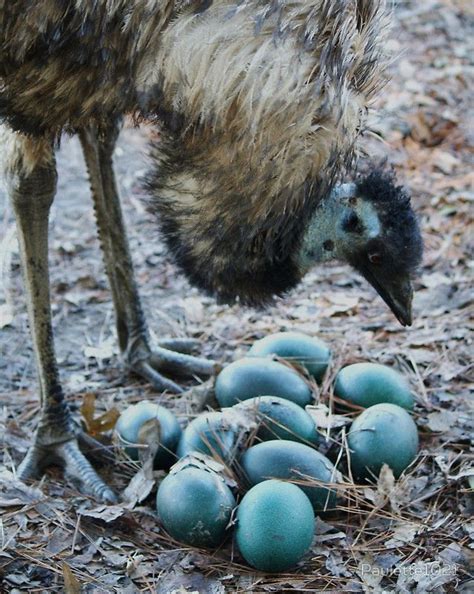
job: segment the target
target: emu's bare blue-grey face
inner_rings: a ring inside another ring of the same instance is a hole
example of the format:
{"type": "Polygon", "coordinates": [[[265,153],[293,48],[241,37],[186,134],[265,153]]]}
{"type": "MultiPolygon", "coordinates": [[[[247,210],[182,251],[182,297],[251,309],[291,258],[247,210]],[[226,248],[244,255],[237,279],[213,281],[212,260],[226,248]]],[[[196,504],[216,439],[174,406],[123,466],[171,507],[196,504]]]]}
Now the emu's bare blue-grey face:
{"type": "Polygon", "coordinates": [[[420,264],[422,256],[422,240],[416,217],[411,207],[408,195],[402,187],[395,185],[394,173],[375,169],[368,176],[359,178],[356,182],[336,185],[327,196],[323,198],[308,223],[304,232],[298,259],[302,270],[306,271],[315,264],[335,259],[349,263],[373,286],[395,315],[402,325],[410,325],[412,320],[411,306],[413,293],[411,282],[420,264]]]}

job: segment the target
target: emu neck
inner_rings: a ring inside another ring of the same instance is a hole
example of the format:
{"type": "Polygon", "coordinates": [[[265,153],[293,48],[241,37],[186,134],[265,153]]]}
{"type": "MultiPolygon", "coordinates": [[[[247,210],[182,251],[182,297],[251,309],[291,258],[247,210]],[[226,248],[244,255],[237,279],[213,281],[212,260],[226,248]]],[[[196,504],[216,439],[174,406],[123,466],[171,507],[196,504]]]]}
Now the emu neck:
{"type": "Polygon", "coordinates": [[[298,257],[300,267],[304,272],[317,263],[344,259],[344,240],[341,228],[341,222],[348,207],[348,199],[354,196],[355,184],[348,183],[336,186],[328,196],[322,201],[308,222],[298,257]]]}

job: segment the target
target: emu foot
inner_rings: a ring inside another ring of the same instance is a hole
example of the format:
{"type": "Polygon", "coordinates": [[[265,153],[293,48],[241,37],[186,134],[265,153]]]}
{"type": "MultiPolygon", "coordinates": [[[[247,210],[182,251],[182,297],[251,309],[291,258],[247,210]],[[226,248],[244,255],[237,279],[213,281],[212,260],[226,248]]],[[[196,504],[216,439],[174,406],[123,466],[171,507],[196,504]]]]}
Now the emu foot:
{"type": "Polygon", "coordinates": [[[113,491],[103,482],[79,448],[76,437],[68,441],[52,445],[43,446],[36,443],[31,447],[17,471],[18,478],[23,481],[38,478],[46,466],[53,464],[57,464],[63,467],[66,475],[76,484],[81,492],[103,502],[112,503],[116,502],[117,498],[113,491]]]}
{"type": "Polygon", "coordinates": [[[130,370],[134,372],[152,384],[155,389],[161,391],[168,391],[174,393],[180,393],[184,391],[179,385],[161,374],[177,376],[210,376],[218,371],[219,367],[216,362],[189,355],[196,346],[197,342],[193,340],[181,339],[171,339],[163,342],[157,347],[151,350],[146,341],[141,338],[130,344],[125,353],[126,362],[130,370]]]}

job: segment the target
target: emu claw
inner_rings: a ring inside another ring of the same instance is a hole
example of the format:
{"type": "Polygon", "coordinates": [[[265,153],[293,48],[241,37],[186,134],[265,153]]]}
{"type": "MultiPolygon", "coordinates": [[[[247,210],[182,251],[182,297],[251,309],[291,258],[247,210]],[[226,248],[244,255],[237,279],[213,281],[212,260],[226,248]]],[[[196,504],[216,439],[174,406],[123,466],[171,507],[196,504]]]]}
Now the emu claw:
{"type": "Polygon", "coordinates": [[[71,438],[66,441],[46,445],[42,445],[37,442],[31,447],[18,469],[17,474],[18,478],[23,481],[37,478],[45,467],[52,463],[61,465],[64,469],[66,474],[78,487],[81,492],[105,503],[117,503],[117,496],[101,479],[79,448],[77,438],[71,438]]]}

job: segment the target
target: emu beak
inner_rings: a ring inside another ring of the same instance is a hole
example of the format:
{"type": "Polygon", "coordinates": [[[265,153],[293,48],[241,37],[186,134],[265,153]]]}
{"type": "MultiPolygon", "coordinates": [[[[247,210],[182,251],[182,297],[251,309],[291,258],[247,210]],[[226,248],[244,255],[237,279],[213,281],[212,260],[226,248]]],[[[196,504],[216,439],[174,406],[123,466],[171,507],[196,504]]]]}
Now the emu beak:
{"type": "Polygon", "coordinates": [[[412,309],[413,289],[409,277],[395,277],[391,280],[383,279],[383,282],[379,281],[371,269],[363,268],[362,273],[366,279],[375,289],[392,311],[400,323],[404,326],[411,326],[412,322],[412,309]]]}

